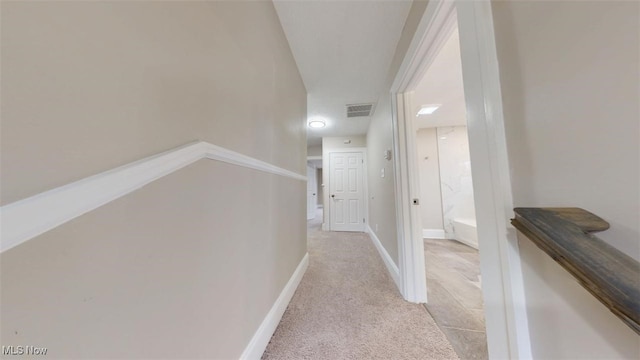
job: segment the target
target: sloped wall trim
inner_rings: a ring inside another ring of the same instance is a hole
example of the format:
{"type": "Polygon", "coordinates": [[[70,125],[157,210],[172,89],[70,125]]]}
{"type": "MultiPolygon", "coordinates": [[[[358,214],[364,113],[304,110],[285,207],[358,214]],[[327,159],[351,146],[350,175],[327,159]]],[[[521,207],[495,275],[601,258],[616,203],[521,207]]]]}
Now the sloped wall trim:
{"type": "Polygon", "coordinates": [[[101,206],[136,190],[158,179],[197,161],[205,158],[224,162],[299,180],[306,181],[306,176],[274,165],[203,141],[195,142],[127,164],[117,168],[50,190],[35,195],[0,207],[0,252],[3,252],[101,206]]]}

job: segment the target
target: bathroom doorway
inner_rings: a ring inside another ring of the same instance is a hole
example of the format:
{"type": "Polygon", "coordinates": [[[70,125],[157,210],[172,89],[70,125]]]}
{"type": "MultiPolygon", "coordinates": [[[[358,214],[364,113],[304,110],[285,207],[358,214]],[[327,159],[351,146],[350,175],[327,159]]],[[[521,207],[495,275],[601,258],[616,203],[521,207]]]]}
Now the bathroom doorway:
{"type": "Polygon", "coordinates": [[[424,245],[425,269],[428,301],[425,305],[460,357],[466,359],[488,359],[478,246],[478,242],[466,113],[458,32],[456,23],[441,48],[410,95],[409,103],[413,116],[413,129],[417,169],[420,190],[419,211],[424,245]]]}
{"type": "Polygon", "coordinates": [[[517,246],[509,246],[517,241],[508,221],[513,215],[513,203],[505,134],[505,125],[492,14],[490,2],[450,1],[429,1],[391,87],[394,171],[397,205],[399,289],[406,300],[417,303],[433,303],[430,294],[428,298],[423,231],[420,209],[425,202],[421,199],[416,148],[416,112],[429,103],[412,104],[414,91],[455,29],[459,31],[460,50],[468,133],[477,223],[477,228],[483,300],[489,302],[480,314],[484,313],[487,347],[491,358],[531,358],[526,310],[520,306],[524,298],[520,260],[517,246]]]}

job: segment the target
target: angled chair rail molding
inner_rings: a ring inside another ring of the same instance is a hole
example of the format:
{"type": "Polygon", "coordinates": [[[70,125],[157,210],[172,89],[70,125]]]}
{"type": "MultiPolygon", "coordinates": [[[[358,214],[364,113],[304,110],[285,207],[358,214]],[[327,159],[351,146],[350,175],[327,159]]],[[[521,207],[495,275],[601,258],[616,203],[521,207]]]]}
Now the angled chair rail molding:
{"type": "Polygon", "coordinates": [[[201,159],[210,159],[306,182],[306,176],[261,160],[203,141],[195,141],[179,147],[73,182],[0,207],[0,254],[22,243],[114,200],[130,193],[158,179],[181,169],[201,159]]]}
{"type": "Polygon", "coordinates": [[[578,280],[581,285],[640,336],[640,263],[592,234],[609,229],[609,224],[598,216],[579,208],[515,208],[515,217],[511,222],[516,228],[578,280]]]}

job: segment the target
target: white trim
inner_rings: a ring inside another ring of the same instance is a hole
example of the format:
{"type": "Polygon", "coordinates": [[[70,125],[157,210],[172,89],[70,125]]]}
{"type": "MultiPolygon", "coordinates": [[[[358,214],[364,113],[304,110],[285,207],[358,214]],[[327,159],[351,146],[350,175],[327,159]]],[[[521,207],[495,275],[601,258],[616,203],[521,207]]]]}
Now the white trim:
{"type": "Polygon", "coordinates": [[[422,231],[422,235],[423,239],[446,239],[445,233],[444,229],[423,229],[422,231]]]}
{"type": "Polygon", "coordinates": [[[266,316],[260,326],[243,352],[239,359],[246,360],[260,359],[276,329],[287,307],[292,298],[308,267],[309,263],[308,252],[303,258],[266,316]]]}
{"type": "Polygon", "coordinates": [[[307,156],[307,160],[309,161],[310,160],[322,160],[322,155],[317,155],[315,156],[307,156]]]}
{"type": "Polygon", "coordinates": [[[454,239],[447,239],[450,240],[454,240],[465,245],[477,250],[479,250],[479,247],[477,243],[474,243],[474,242],[462,237],[457,237],[454,239]]]}
{"type": "Polygon", "coordinates": [[[303,181],[307,181],[307,177],[303,175],[245,155],[205,142],[200,142],[205,148],[205,153],[203,157],[213,160],[216,160],[240,166],[291,178],[303,181]]]}
{"type": "Polygon", "coordinates": [[[400,272],[402,280],[400,290],[406,300],[418,303],[427,302],[426,280],[424,258],[424,245],[421,235],[421,222],[417,207],[412,205],[412,199],[420,197],[418,192],[412,192],[418,182],[418,175],[411,172],[412,164],[416,163],[414,136],[413,123],[405,121],[405,109],[410,109],[410,96],[403,96],[410,86],[417,84],[453,30],[455,22],[455,7],[451,1],[430,1],[420,22],[391,88],[392,98],[392,113],[395,172],[396,194],[399,200],[396,209],[400,272]]]}
{"type": "Polygon", "coordinates": [[[369,226],[369,199],[368,180],[367,153],[366,148],[362,151],[363,163],[363,178],[364,200],[364,213],[363,215],[365,219],[365,233],[366,231],[366,227],[369,226]]]}
{"type": "Polygon", "coordinates": [[[466,2],[457,0],[457,5],[465,95],[467,106],[470,147],[481,270],[483,277],[482,287],[485,303],[496,304],[485,308],[488,344],[490,357],[528,359],[532,358],[520,257],[515,229],[508,222],[513,216],[513,203],[499,71],[491,5],[489,1],[466,2]]]}
{"type": "Polygon", "coordinates": [[[431,1],[428,5],[407,51],[405,58],[400,67],[391,88],[391,93],[400,93],[407,89],[412,89],[416,87],[439,52],[444,45],[455,28],[456,22],[456,16],[455,7],[453,1],[431,1]],[[418,36],[423,33],[425,36],[418,36]]]}
{"type": "MultiPolygon", "coordinates": [[[[397,283],[399,290],[405,299],[410,301],[410,297],[405,290],[407,267],[407,255],[409,251],[404,249],[410,246],[410,236],[404,236],[411,232],[411,226],[410,208],[406,205],[410,204],[410,196],[408,193],[409,186],[403,182],[407,179],[406,170],[406,146],[404,142],[404,138],[399,135],[407,132],[404,129],[404,121],[399,121],[399,119],[404,117],[403,107],[398,106],[398,99],[402,104],[402,98],[400,95],[392,96],[391,102],[392,104],[392,127],[393,143],[394,177],[396,204],[396,212],[398,248],[398,263],[400,271],[400,278],[404,280],[397,283]]],[[[425,277],[425,288],[426,286],[426,275],[425,277]]]]}
{"type": "Polygon", "coordinates": [[[512,215],[513,205],[502,108],[499,73],[490,1],[459,1],[430,1],[425,12],[392,87],[394,142],[396,149],[396,183],[400,272],[403,282],[403,296],[408,300],[412,301],[411,287],[418,290],[425,280],[416,275],[421,270],[413,263],[418,255],[423,255],[414,236],[422,230],[415,219],[415,206],[411,206],[412,192],[418,194],[412,186],[414,173],[411,167],[412,155],[411,141],[407,139],[412,124],[407,122],[404,111],[410,99],[411,85],[421,78],[431,58],[431,47],[436,50],[440,45],[438,32],[447,33],[451,19],[458,19],[465,94],[467,106],[469,137],[480,250],[483,295],[485,304],[492,304],[485,308],[487,337],[490,358],[506,358],[531,359],[531,353],[522,274],[515,232],[507,221],[512,215]]]}
{"type": "Polygon", "coordinates": [[[397,266],[381,243],[377,236],[367,223],[365,230],[371,236],[372,241],[381,257],[390,275],[393,280],[398,288],[400,288],[400,274],[399,270],[397,266]]]}
{"type": "Polygon", "coordinates": [[[151,182],[169,174],[197,161],[206,158],[305,181],[307,177],[251,157],[205,142],[194,142],[96,175],[5,205],[0,208],[1,239],[0,244],[0,253],[5,251],[101,206],[136,190],[151,182]]]}
{"type": "Polygon", "coordinates": [[[412,199],[420,197],[418,192],[412,192],[416,187],[419,175],[411,173],[411,165],[416,162],[414,147],[414,135],[413,123],[405,121],[405,109],[410,109],[410,96],[403,96],[410,86],[417,84],[452,32],[456,21],[455,5],[450,1],[430,1],[420,22],[391,88],[392,98],[392,114],[396,193],[398,201],[396,209],[400,272],[402,280],[400,290],[406,300],[418,303],[428,302],[424,258],[424,245],[421,235],[421,222],[417,207],[412,205],[412,199]]]}
{"type": "Polygon", "coordinates": [[[475,219],[453,219],[453,226],[455,234],[455,240],[466,245],[471,247],[477,250],[479,249],[477,233],[477,224],[475,219]]]}

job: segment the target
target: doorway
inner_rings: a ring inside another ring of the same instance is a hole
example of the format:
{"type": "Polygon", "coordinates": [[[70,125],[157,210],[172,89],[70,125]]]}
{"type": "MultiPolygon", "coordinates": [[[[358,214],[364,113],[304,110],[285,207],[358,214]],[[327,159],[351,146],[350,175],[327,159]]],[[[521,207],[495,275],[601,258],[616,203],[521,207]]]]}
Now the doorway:
{"type": "Polygon", "coordinates": [[[318,205],[318,198],[317,185],[316,178],[317,180],[316,170],[315,166],[308,160],[307,169],[307,220],[313,220],[316,216],[316,212],[318,205]]]}
{"type": "Polygon", "coordinates": [[[329,157],[329,195],[330,217],[330,229],[333,231],[342,231],[363,232],[365,224],[365,194],[363,177],[364,175],[364,157],[363,152],[330,152],[329,157]]]}
{"type": "Polygon", "coordinates": [[[322,157],[307,157],[307,220],[315,220],[319,215],[322,220],[322,201],[323,195],[322,172],[322,157]]]}
{"type": "Polygon", "coordinates": [[[420,202],[419,179],[414,168],[418,161],[415,149],[415,129],[412,121],[416,118],[411,102],[411,94],[457,24],[459,32],[470,155],[472,160],[474,200],[476,208],[477,226],[480,265],[482,276],[481,287],[484,301],[489,305],[484,310],[489,358],[531,358],[531,352],[526,311],[524,305],[524,291],[518,247],[515,230],[508,224],[513,215],[513,204],[505,131],[491,2],[451,1],[429,1],[391,87],[392,101],[395,176],[397,203],[399,268],[400,272],[400,289],[406,300],[418,303],[428,303],[425,269],[423,230],[418,209],[420,202]]]}
{"type": "Polygon", "coordinates": [[[471,165],[458,31],[455,24],[424,74],[413,90],[406,94],[408,103],[412,104],[410,111],[414,138],[416,161],[411,171],[417,175],[420,197],[418,210],[424,244],[425,268],[428,301],[425,306],[461,358],[468,359],[488,359],[480,269],[471,165]]]}

